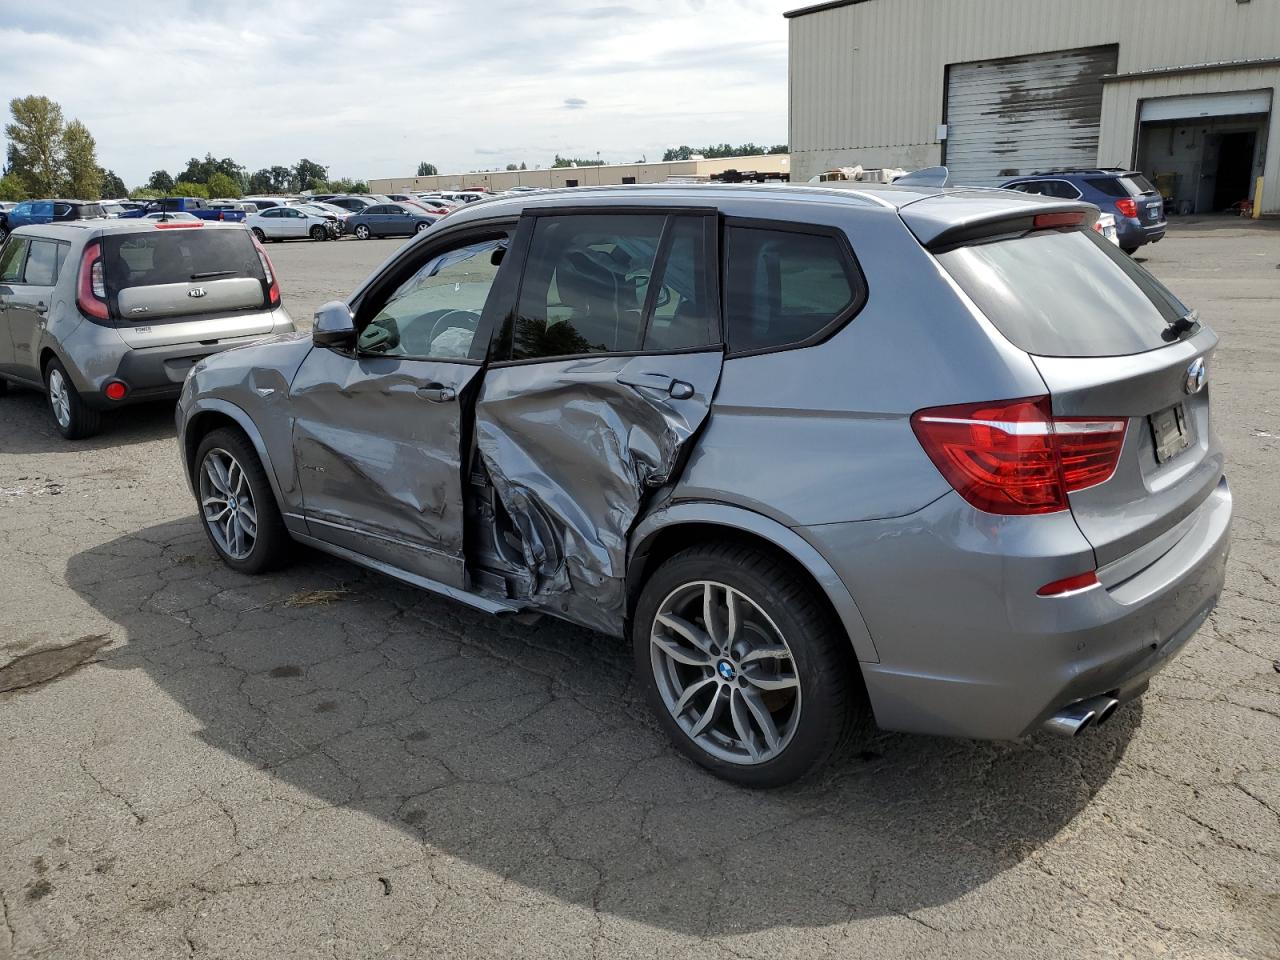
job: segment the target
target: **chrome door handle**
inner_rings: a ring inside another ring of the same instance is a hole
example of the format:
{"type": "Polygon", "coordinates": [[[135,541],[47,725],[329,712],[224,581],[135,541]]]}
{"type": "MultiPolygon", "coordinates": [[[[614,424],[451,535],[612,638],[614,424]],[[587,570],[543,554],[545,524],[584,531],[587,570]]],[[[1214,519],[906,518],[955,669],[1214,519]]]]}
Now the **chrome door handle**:
{"type": "Polygon", "coordinates": [[[48,313],[48,307],[44,302],[39,302],[35,305],[34,309],[36,313],[43,316],[48,313]]]}
{"type": "Polygon", "coordinates": [[[456,392],[453,388],[438,384],[430,384],[422,387],[417,390],[417,395],[426,400],[433,402],[450,402],[456,399],[456,392]]]}
{"type": "Polygon", "coordinates": [[[664,392],[674,399],[688,399],[694,396],[695,391],[692,385],[665,374],[639,373],[622,373],[617,376],[617,382],[627,385],[651,389],[664,392]]]}

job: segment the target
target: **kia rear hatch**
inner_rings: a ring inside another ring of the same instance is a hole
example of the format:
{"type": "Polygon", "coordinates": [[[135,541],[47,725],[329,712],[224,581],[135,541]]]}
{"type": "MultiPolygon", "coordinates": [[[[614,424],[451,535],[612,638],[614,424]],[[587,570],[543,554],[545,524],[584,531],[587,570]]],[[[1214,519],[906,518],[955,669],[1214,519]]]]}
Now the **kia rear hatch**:
{"type": "Polygon", "coordinates": [[[155,228],[136,232],[105,234],[101,240],[107,303],[125,341],[133,348],[188,342],[212,337],[220,340],[269,332],[272,328],[267,271],[248,230],[186,225],[181,228],[160,223],[155,228]]]}
{"type": "Polygon", "coordinates": [[[1066,422],[1058,430],[1096,431],[1080,463],[1064,458],[1070,507],[1080,528],[1093,545],[1100,568],[1159,540],[1172,546],[1179,528],[1211,493],[1223,473],[1222,453],[1210,434],[1206,364],[1218,340],[1164,285],[1113,245],[1091,231],[1076,228],[1001,233],[937,253],[938,260],[1006,339],[1030,354],[1046,384],[1053,416],[1066,422]]]}

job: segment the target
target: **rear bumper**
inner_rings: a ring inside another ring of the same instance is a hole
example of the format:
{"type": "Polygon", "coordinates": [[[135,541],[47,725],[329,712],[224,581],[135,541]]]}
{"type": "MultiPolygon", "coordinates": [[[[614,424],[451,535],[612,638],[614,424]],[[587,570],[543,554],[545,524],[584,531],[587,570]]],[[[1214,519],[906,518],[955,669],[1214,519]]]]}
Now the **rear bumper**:
{"type": "Polygon", "coordinates": [[[1140,694],[1151,676],[1185,645],[1214,607],[1223,586],[1233,501],[1225,477],[1198,508],[1185,534],[1158,559],[1124,581],[1055,597],[1037,597],[1038,586],[1093,567],[1092,551],[1068,513],[1029,518],[1003,518],[979,513],[952,492],[911,517],[865,523],[823,525],[798,530],[827,557],[850,589],[870,632],[881,662],[860,664],[877,723],[885,729],[986,739],[1013,739],[1035,731],[1053,713],[1076,700],[1106,693],[1124,701],[1140,694]]]}
{"type": "Polygon", "coordinates": [[[1152,224],[1144,224],[1137,219],[1117,216],[1117,233],[1122,247],[1135,247],[1160,241],[1164,236],[1167,228],[1167,221],[1162,221],[1152,224]]]}

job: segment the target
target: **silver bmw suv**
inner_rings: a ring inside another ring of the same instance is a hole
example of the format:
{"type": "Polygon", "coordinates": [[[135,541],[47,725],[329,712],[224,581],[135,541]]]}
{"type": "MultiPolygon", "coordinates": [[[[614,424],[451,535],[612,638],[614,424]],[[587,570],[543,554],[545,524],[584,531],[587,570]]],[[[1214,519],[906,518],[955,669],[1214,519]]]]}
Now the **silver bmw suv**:
{"type": "Polygon", "coordinates": [[[281,302],[279,287],[267,255],[244,227],[192,221],[98,220],[27,226],[14,231],[0,248],[0,395],[13,383],[45,390],[58,429],[68,440],[86,437],[98,429],[102,412],[140,401],[176,397],[192,364],[211,353],[295,329],[281,302]]]}
{"type": "Polygon", "coordinates": [[[348,299],[321,308],[312,334],[219,354],[195,365],[177,409],[180,450],[212,548],[235,570],[258,573],[281,562],[295,540],[494,614],[535,609],[629,640],[655,713],[681,750],[719,775],[750,786],[782,785],[825,763],[863,715],[887,729],[979,738],[1015,738],[1043,729],[1070,736],[1104,721],[1181,648],[1210,613],[1223,586],[1232,505],[1206,387],[1217,336],[1152,276],[1090,230],[1095,207],[1002,191],[910,187],[859,189],[664,186],[543,193],[470,205],[404,247],[348,299]]]}

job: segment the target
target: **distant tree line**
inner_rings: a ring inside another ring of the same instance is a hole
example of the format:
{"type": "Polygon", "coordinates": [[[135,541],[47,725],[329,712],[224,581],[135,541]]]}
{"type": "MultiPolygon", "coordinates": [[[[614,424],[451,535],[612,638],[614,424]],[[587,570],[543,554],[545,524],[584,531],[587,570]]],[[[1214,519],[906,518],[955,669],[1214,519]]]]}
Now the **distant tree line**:
{"type": "Polygon", "coordinates": [[[367,183],[344,178],[333,180],[328,179],[328,168],[305,157],[292,166],[275,165],[250,172],[231,158],[216,159],[210,152],[202,159],[194,157],[189,160],[185,170],[175,178],[165,170],[154,171],[145,186],[133,192],[134,198],[165,194],[182,196],[238,198],[245,195],[292,193],[304,191],[338,193],[367,193],[367,183]]]}
{"type": "Polygon", "coordinates": [[[767,147],[751,143],[736,146],[728,143],[723,143],[700,148],[692,148],[686,145],[667,149],[661,159],[666,162],[688,160],[694,155],[700,155],[708,159],[712,159],[743,156],[776,155],[789,153],[789,145],[779,144],[767,147]]]}

